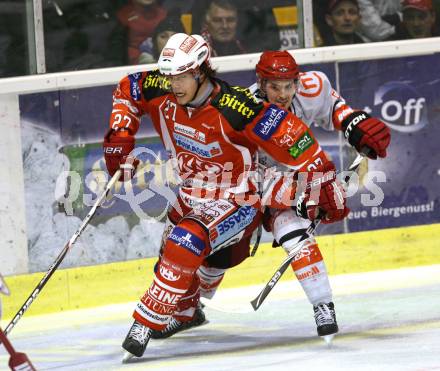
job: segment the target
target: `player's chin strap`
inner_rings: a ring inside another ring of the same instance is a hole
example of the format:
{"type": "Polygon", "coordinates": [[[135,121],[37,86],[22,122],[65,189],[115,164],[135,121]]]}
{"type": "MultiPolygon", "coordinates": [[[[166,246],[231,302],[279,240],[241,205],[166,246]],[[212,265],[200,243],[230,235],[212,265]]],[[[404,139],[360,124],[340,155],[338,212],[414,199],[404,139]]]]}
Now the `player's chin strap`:
{"type": "MultiPolygon", "coordinates": [[[[255,311],[259,308],[281,277],[297,254],[297,249],[292,249],[293,253],[289,254],[282,263],[278,269],[272,276],[263,289],[257,297],[251,301],[251,305],[255,311]]],[[[297,231],[297,239],[296,244],[303,243],[307,239],[311,237],[320,223],[322,219],[318,218],[311,222],[311,223],[307,229],[301,229],[297,231]]],[[[348,174],[342,180],[348,186],[350,180],[352,176],[356,171],[359,167],[366,155],[372,149],[367,149],[362,151],[362,153],[358,155],[351,165],[349,167],[347,171],[348,174]]]]}
{"type": "Polygon", "coordinates": [[[199,93],[200,89],[203,84],[205,80],[201,81],[200,71],[199,73],[198,71],[194,77],[194,78],[197,82],[198,85],[196,90],[190,102],[186,104],[187,106],[195,108],[200,107],[208,98],[211,94],[214,88],[214,86],[210,80],[205,76],[205,79],[208,79],[206,88],[204,92],[202,92],[201,96],[197,97],[199,93]]]}

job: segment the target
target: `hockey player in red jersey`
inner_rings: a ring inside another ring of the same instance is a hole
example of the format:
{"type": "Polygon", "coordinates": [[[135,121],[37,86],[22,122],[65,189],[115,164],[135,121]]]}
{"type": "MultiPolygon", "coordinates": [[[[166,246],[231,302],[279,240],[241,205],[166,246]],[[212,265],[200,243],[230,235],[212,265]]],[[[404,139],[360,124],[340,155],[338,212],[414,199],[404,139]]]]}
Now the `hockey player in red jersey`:
{"type": "MultiPolygon", "coordinates": [[[[294,115],[274,105],[257,101],[246,88],[232,87],[223,81],[215,78],[211,68],[209,47],[201,36],[180,33],[172,36],[162,51],[158,61],[159,71],[136,73],[123,78],[114,92],[110,128],[104,139],[104,157],[110,175],[123,168],[125,179],[130,178],[136,169],[137,160],[131,156],[141,116],[149,113],[154,126],[171,158],[175,159],[181,180],[177,202],[168,213],[172,225],[167,234],[151,285],[139,301],[133,314],[134,322],[123,343],[123,348],[136,357],[142,356],[153,330],[160,331],[166,327],[173,315],[192,316],[194,309],[190,304],[187,309],[178,306],[182,299],[198,301],[199,276],[195,272],[210,255],[226,250],[235,252],[229,265],[237,264],[249,255],[249,244],[252,232],[261,221],[261,204],[253,178],[257,150],[262,149],[297,176],[304,179],[304,217],[313,219],[320,215],[326,223],[342,220],[348,213],[343,189],[335,177],[335,169],[306,125],[294,115]],[[296,142],[306,137],[310,139],[310,145],[294,157],[279,141],[288,132],[296,142]],[[313,187],[317,180],[321,187],[313,187]]],[[[291,207],[271,200],[269,204],[274,207],[291,207]]],[[[295,197],[296,190],[294,185],[289,190],[291,200],[295,197]]]]}
{"type": "MultiPolygon", "coordinates": [[[[258,100],[268,102],[290,111],[309,125],[313,124],[330,131],[342,131],[349,143],[359,152],[366,147],[370,149],[368,156],[373,159],[386,156],[386,150],[390,142],[390,131],[384,123],[363,111],[352,109],[332,87],[326,75],[320,71],[301,72],[294,58],[286,51],[267,51],[262,54],[256,68],[257,82],[249,88],[258,100]]],[[[309,222],[297,215],[301,212],[291,209],[271,209],[269,221],[265,224],[273,233],[275,240],[289,255],[294,249],[298,252],[291,265],[293,270],[313,307],[318,336],[327,336],[337,333],[338,329],[332,295],[325,264],[315,238],[310,238],[302,244],[296,244],[297,231],[307,227],[309,222]]],[[[225,268],[217,263],[215,253],[210,259],[213,264],[200,266],[198,272],[201,282],[201,296],[209,299],[213,297],[224,276],[225,268]]],[[[157,338],[167,337],[177,332],[203,323],[205,316],[200,306],[196,311],[194,317],[185,322],[174,318],[168,327],[160,333],[154,332],[152,337],[157,338]]],[[[296,153],[295,139],[287,132],[275,139],[278,145],[287,147],[291,153],[296,153]]],[[[280,164],[270,155],[260,150],[259,161],[266,167],[286,168],[280,164]]]]}

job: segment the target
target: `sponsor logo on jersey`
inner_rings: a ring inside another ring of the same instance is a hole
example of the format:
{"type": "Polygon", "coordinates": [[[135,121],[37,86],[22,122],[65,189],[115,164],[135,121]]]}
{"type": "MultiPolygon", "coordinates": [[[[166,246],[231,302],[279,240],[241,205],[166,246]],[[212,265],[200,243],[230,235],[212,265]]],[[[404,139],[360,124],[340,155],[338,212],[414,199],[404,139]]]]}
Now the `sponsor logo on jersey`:
{"type": "Polygon", "coordinates": [[[205,202],[195,209],[194,212],[197,216],[198,215],[203,224],[208,228],[214,222],[222,219],[229,214],[235,208],[230,202],[223,200],[213,200],[211,201],[205,202]]]}
{"type": "Polygon", "coordinates": [[[323,87],[323,82],[322,78],[318,73],[314,72],[310,72],[301,74],[300,81],[302,87],[298,93],[305,97],[313,98],[318,96],[321,94],[323,87]]]}
{"type": "Polygon", "coordinates": [[[263,116],[255,126],[253,130],[255,134],[256,134],[264,140],[268,140],[274,133],[288,113],[274,105],[270,105],[270,106],[263,116]]]}
{"type": "Polygon", "coordinates": [[[173,228],[172,232],[169,234],[168,239],[188,250],[198,256],[200,256],[205,247],[204,243],[201,239],[187,231],[187,230],[177,226],[177,227],[173,228]]]}
{"type": "Polygon", "coordinates": [[[175,122],[174,125],[174,131],[178,133],[183,135],[188,136],[201,142],[206,143],[206,135],[202,132],[194,128],[184,125],[175,122]]]}
{"type": "Polygon", "coordinates": [[[248,99],[254,103],[258,103],[258,101],[253,94],[249,88],[245,88],[240,86],[233,86],[232,89],[236,91],[245,95],[248,99]]]}
{"type": "Polygon", "coordinates": [[[180,152],[177,157],[179,169],[183,174],[188,173],[199,173],[208,175],[209,174],[219,175],[223,170],[223,166],[218,163],[204,160],[200,158],[194,154],[185,152],[180,152]]]}
{"type": "Polygon", "coordinates": [[[141,302],[138,302],[136,308],[136,312],[145,318],[151,319],[156,323],[166,323],[168,319],[168,314],[172,314],[174,312],[175,308],[168,305],[164,305],[156,302],[154,298],[148,297],[143,300],[154,308],[152,309],[161,312],[159,314],[151,310],[141,302]]]}
{"type": "Polygon", "coordinates": [[[300,281],[318,274],[321,273],[318,267],[315,265],[316,266],[312,266],[310,270],[307,270],[303,272],[297,274],[297,279],[300,281]]]}
{"type": "Polygon", "coordinates": [[[251,224],[254,218],[257,213],[256,209],[250,206],[244,206],[239,209],[216,226],[214,234],[211,231],[211,247],[214,248],[219,246],[226,241],[230,239],[245,229],[249,225],[251,224]]]}
{"type": "Polygon", "coordinates": [[[175,312],[175,306],[170,304],[165,304],[158,301],[153,297],[149,295],[142,299],[145,304],[146,312],[145,310],[143,314],[150,313],[146,316],[139,312],[139,306],[143,303],[138,303],[136,310],[139,314],[153,322],[158,323],[167,323],[169,317],[167,317],[175,312]]]}
{"type": "Polygon", "coordinates": [[[255,111],[251,109],[247,106],[245,101],[240,101],[237,97],[236,95],[232,95],[228,93],[224,93],[221,97],[219,101],[219,106],[223,108],[227,107],[239,113],[243,116],[249,118],[255,115],[255,111]]]}
{"type": "Polygon", "coordinates": [[[202,199],[198,198],[199,203],[191,208],[194,209],[192,213],[186,216],[197,221],[209,229],[215,224],[233,212],[236,207],[229,202],[224,200],[213,200],[206,202],[202,199]]]}
{"type": "Polygon", "coordinates": [[[173,135],[177,145],[178,146],[186,150],[205,158],[210,158],[218,156],[222,154],[222,151],[218,141],[212,142],[207,144],[203,144],[192,139],[182,135],[174,132],[173,135]]]}
{"type": "Polygon", "coordinates": [[[190,36],[188,36],[182,43],[179,48],[179,49],[188,54],[191,49],[196,45],[197,41],[194,37],[190,36]]]}
{"type": "Polygon", "coordinates": [[[281,138],[273,138],[273,140],[278,146],[286,148],[286,147],[288,148],[294,145],[295,142],[293,137],[289,134],[285,133],[281,138]]]}
{"type": "Polygon", "coordinates": [[[214,216],[212,217],[217,217],[225,215],[228,211],[232,210],[234,207],[230,202],[223,200],[212,200],[202,204],[197,210],[202,213],[204,213],[214,216]]]}
{"type": "Polygon", "coordinates": [[[153,281],[153,283],[149,290],[149,294],[158,301],[164,304],[168,304],[173,305],[177,304],[180,299],[183,295],[174,293],[167,290],[158,285],[157,283],[153,281]]]}
{"type": "Polygon", "coordinates": [[[301,248],[300,252],[295,255],[293,261],[294,262],[298,261],[304,258],[308,258],[311,256],[311,252],[309,247],[310,246],[306,245],[301,248]]]}
{"type": "Polygon", "coordinates": [[[300,138],[293,146],[288,149],[290,150],[288,150],[292,157],[296,159],[311,146],[315,142],[314,140],[308,132],[305,132],[300,138]]]}
{"type": "Polygon", "coordinates": [[[168,269],[161,265],[159,270],[162,277],[169,281],[177,281],[180,277],[180,275],[176,275],[172,270],[168,269]]]}
{"type": "Polygon", "coordinates": [[[144,89],[153,88],[157,88],[165,90],[170,90],[171,84],[170,86],[170,81],[165,76],[154,74],[148,74],[144,81],[143,86],[144,89]]]}
{"type": "Polygon", "coordinates": [[[139,101],[141,98],[141,90],[138,83],[141,78],[141,73],[136,73],[128,75],[128,76],[130,83],[130,92],[131,96],[134,100],[139,101]]]}

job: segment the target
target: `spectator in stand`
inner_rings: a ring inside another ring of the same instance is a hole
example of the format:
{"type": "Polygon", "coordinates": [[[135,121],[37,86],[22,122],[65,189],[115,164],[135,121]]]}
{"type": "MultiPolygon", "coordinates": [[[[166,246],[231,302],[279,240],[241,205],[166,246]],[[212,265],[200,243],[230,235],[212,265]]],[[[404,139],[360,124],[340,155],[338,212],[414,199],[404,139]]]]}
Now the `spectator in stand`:
{"type": "Polygon", "coordinates": [[[112,2],[108,0],[74,0],[76,1],[48,2],[43,9],[44,27],[45,58],[47,72],[66,71],[127,65],[126,53],[126,31],[117,20],[112,2]]]}
{"type": "Polygon", "coordinates": [[[403,13],[402,26],[400,29],[390,40],[413,39],[430,37],[440,35],[435,25],[436,19],[436,15],[432,4],[432,0],[404,0],[402,3],[402,9],[403,13]]]}
{"type": "Polygon", "coordinates": [[[1,10],[0,13],[0,78],[5,77],[18,76],[31,73],[35,73],[35,71],[29,71],[27,58],[28,46],[25,27],[22,26],[26,23],[26,13],[24,7],[18,7],[9,6],[0,3],[1,10]]]}
{"type": "Polygon", "coordinates": [[[212,50],[212,56],[218,56],[240,54],[247,52],[239,39],[237,30],[238,22],[238,10],[235,2],[231,0],[211,0],[204,15],[201,30],[201,34],[210,45],[212,50]]]}
{"type": "Polygon", "coordinates": [[[169,15],[163,20],[159,23],[156,29],[153,34],[153,36],[148,38],[141,44],[139,49],[141,53],[139,57],[138,63],[156,63],[159,57],[161,51],[170,37],[177,33],[185,33],[184,28],[180,17],[180,13],[170,11],[169,15]]]}
{"type": "Polygon", "coordinates": [[[327,32],[322,35],[325,46],[363,43],[364,41],[357,33],[361,18],[358,4],[356,0],[331,0],[328,5],[325,19],[327,24],[330,28],[330,32],[327,32]]]}
{"type": "Polygon", "coordinates": [[[358,0],[360,10],[361,18],[359,30],[359,33],[370,41],[383,41],[389,38],[397,32],[401,19],[400,10],[401,12],[401,0],[358,0]]]}
{"type": "Polygon", "coordinates": [[[158,0],[130,0],[128,4],[124,6],[117,12],[117,16],[120,23],[126,27],[128,31],[128,57],[129,63],[134,64],[138,63],[141,52],[139,48],[141,43],[153,35],[154,31],[158,25],[167,15],[167,11],[158,0]]]}
{"type": "Polygon", "coordinates": [[[278,50],[282,47],[281,38],[281,34],[283,31],[278,26],[273,12],[273,8],[277,2],[264,0],[240,0],[240,7],[239,16],[240,22],[239,26],[240,30],[239,32],[242,37],[243,44],[247,52],[260,52],[264,50],[278,50]]]}

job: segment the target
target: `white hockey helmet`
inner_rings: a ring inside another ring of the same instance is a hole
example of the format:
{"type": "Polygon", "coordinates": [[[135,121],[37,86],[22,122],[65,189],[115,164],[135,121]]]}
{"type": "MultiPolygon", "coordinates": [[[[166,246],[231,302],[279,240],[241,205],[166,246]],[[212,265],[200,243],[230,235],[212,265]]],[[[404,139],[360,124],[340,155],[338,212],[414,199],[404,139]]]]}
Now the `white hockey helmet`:
{"type": "Polygon", "coordinates": [[[188,71],[192,71],[197,69],[205,62],[210,66],[210,49],[207,43],[203,37],[199,35],[188,35],[184,33],[177,33],[170,37],[160,54],[158,62],[159,69],[161,74],[170,76],[174,75],[178,75],[188,71]]]}

